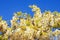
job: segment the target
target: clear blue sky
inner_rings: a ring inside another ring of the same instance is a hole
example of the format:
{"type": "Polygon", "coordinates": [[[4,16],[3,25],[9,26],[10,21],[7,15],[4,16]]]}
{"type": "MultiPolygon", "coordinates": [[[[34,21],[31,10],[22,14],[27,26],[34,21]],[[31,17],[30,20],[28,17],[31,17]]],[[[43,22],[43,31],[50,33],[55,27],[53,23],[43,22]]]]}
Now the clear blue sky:
{"type": "Polygon", "coordinates": [[[14,12],[16,12],[20,11],[30,13],[32,16],[33,14],[33,13],[29,7],[27,6],[35,4],[36,5],[41,8],[41,11],[44,12],[45,10],[49,10],[53,12],[53,11],[57,11],[60,12],[60,0],[0,0],[0,16],[2,16],[4,20],[10,20],[12,17],[14,12]]]}

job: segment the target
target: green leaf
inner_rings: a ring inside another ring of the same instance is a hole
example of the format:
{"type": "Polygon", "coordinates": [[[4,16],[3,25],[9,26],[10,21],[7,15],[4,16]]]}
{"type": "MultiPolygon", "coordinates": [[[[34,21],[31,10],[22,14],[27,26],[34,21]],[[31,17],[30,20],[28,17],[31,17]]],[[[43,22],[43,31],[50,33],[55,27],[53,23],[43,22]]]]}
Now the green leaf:
{"type": "Polygon", "coordinates": [[[21,10],[20,12],[17,12],[17,16],[21,16],[22,14],[21,10]]]}
{"type": "Polygon", "coordinates": [[[0,35],[0,40],[2,40],[2,35],[0,35]]]}
{"type": "Polygon", "coordinates": [[[2,16],[0,16],[0,20],[2,20],[2,16]]]}
{"type": "Polygon", "coordinates": [[[55,16],[59,14],[56,10],[54,13],[53,11],[53,15],[55,15],[55,16]]]}

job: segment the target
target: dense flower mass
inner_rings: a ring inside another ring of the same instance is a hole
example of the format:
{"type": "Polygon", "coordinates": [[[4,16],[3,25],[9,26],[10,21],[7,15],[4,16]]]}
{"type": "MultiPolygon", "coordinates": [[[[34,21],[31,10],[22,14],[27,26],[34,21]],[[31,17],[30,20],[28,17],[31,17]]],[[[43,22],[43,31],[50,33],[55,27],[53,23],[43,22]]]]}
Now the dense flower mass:
{"type": "Polygon", "coordinates": [[[31,8],[34,13],[34,16],[32,17],[29,15],[31,14],[23,13],[21,11],[14,14],[14,16],[13,16],[11,21],[10,19],[11,25],[11,27],[9,27],[9,26],[5,20],[2,20],[2,17],[0,17],[0,32],[1,32],[0,36],[0,40],[9,40],[7,39],[12,40],[50,40],[50,36],[53,35],[51,36],[56,36],[60,35],[60,30],[56,29],[56,30],[52,32],[52,30],[50,29],[55,28],[60,28],[60,13],[56,11],[54,12],[46,11],[43,13],[41,13],[40,7],[39,9],[36,5],[30,5],[29,7],[31,8]]]}

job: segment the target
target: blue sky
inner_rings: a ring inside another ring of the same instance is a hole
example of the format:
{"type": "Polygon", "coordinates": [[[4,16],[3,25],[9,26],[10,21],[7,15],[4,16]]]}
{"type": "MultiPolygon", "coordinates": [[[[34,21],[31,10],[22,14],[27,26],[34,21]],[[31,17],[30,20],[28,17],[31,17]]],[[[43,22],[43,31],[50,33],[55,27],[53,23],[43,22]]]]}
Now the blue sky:
{"type": "Polygon", "coordinates": [[[41,11],[44,12],[46,10],[50,10],[51,12],[56,11],[60,12],[60,0],[0,0],[0,16],[2,16],[4,20],[10,20],[12,17],[14,12],[19,12],[20,11],[30,13],[32,16],[33,14],[33,13],[29,7],[27,6],[35,4],[36,5],[39,7],[40,7],[41,11]]]}

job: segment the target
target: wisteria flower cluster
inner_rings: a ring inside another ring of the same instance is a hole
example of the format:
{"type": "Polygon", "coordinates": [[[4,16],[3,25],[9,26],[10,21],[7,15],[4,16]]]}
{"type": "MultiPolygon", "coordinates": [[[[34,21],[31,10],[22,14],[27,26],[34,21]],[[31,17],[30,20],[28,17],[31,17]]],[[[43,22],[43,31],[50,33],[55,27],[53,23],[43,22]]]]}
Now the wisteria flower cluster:
{"type": "Polygon", "coordinates": [[[56,11],[54,12],[46,11],[43,13],[42,14],[40,8],[35,5],[30,5],[29,7],[31,8],[34,13],[33,17],[30,16],[30,14],[24,13],[21,12],[21,11],[13,14],[15,15],[12,17],[12,20],[10,20],[11,24],[10,26],[12,27],[9,27],[9,24],[8,26],[7,21],[3,20],[2,21],[2,17],[0,17],[0,32],[1,32],[0,36],[0,40],[50,40],[50,36],[53,35],[51,36],[56,36],[60,35],[60,30],[56,29],[56,30],[52,32],[52,30],[50,29],[55,28],[60,28],[60,13],[56,11]]]}

